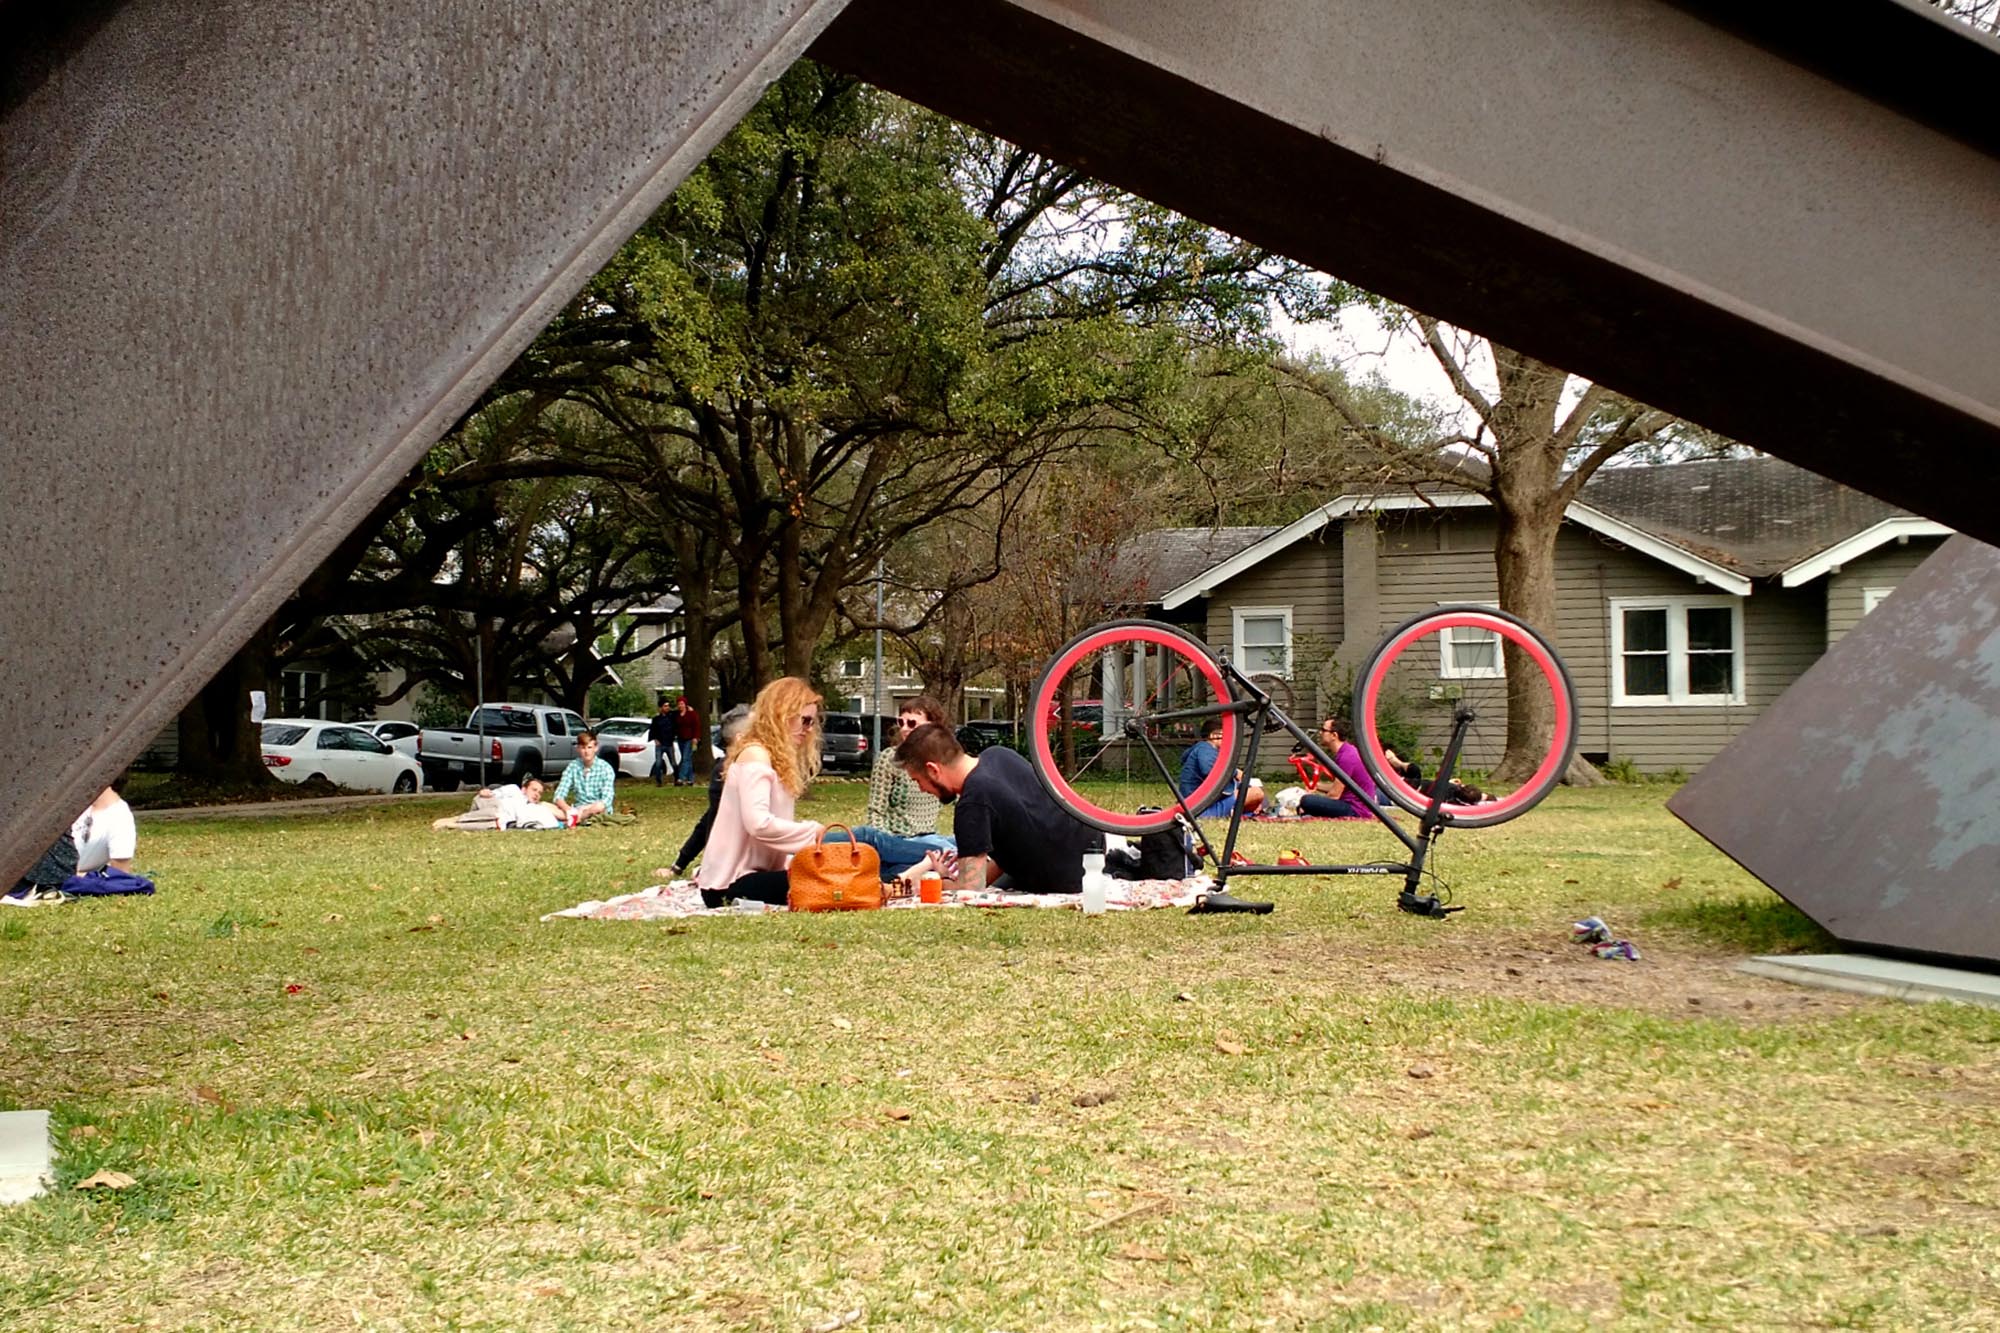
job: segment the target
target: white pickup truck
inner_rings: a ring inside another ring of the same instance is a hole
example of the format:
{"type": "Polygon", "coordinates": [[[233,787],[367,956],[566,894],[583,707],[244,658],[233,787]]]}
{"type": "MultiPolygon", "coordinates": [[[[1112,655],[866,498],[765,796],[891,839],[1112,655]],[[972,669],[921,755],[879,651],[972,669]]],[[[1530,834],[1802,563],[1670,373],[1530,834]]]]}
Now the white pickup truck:
{"type": "Polygon", "coordinates": [[[454,791],[462,781],[483,785],[499,781],[520,782],[530,777],[556,778],[576,753],[575,736],[587,726],[578,713],[555,706],[488,702],[475,709],[462,729],[424,729],[418,737],[418,756],[428,785],[438,791],[454,791]]]}

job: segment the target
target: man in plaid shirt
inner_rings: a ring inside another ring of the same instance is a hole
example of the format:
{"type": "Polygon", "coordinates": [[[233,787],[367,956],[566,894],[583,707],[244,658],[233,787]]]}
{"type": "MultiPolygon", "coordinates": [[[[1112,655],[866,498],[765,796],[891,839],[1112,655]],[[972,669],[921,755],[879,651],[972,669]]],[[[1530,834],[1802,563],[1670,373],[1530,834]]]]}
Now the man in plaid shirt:
{"type": "Polygon", "coordinates": [[[573,826],[597,814],[610,813],[614,804],[616,771],[613,764],[596,762],[598,744],[594,732],[577,732],[577,757],[566,766],[551,802],[566,822],[573,826]]]}

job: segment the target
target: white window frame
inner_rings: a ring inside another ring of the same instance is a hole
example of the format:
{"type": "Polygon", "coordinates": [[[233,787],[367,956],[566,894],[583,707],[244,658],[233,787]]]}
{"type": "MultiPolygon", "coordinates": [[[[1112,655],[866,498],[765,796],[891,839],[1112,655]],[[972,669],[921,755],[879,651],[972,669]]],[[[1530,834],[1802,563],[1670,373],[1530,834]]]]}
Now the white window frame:
{"type": "Polygon", "coordinates": [[[863,677],[865,673],[863,659],[841,659],[839,666],[839,675],[845,679],[858,679],[863,677]],[[850,665],[853,669],[849,670],[850,665]]]}
{"type": "Polygon", "coordinates": [[[1612,705],[1623,707],[1739,706],[1745,703],[1744,688],[1746,650],[1742,599],[1730,596],[1703,597],[1633,597],[1609,599],[1611,654],[1610,668],[1612,705]],[[1691,609],[1728,608],[1732,617],[1732,693],[1693,695],[1688,690],[1687,612],[1691,609]],[[1668,694],[1629,696],[1625,690],[1623,617],[1627,611],[1660,610],[1667,612],[1668,694]]]}
{"type": "MultiPolygon", "coordinates": [[[[1462,667],[1457,664],[1455,648],[1457,641],[1452,637],[1459,630],[1451,629],[1442,632],[1440,640],[1440,677],[1444,679],[1505,679],[1504,640],[1497,631],[1489,631],[1494,648],[1494,665],[1490,667],[1462,667]]],[[[1486,610],[1498,610],[1497,603],[1475,603],[1486,610]]],[[[1448,603],[1437,603],[1442,606],[1448,603]]]]}
{"type": "Polygon", "coordinates": [[[333,720],[328,713],[330,701],[325,695],[329,687],[328,673],[321,669],[287,668],[280,673],[278,703],[282,707],[288,694],[295,693],[286,686],[287,678],[298,677],[296,693],[299,700],[298,709],[288,715],[319,720],[333,720]],[[308,702],[308,695],[318,692],[321,696],[317,702],[308,702]]]}
{"type": "MultiPolygon", "coordinates": [[[[1251,668],[1247,661],[1244,634],[1246,619],[1281,618],[1283,626],[1283,670],[1273,673],[1290,679],[1293,662],[1293,606],[1287,605],[1262,607],[1232,607],[1232,658],[1236,666],[1247,675],[1264,674],[1269,668],[1251,668]]],[[[1262,649],[1277,645],[1261,644],[1253,646],[1262,649]]]]}
{"type": "Polygon", "coordinates": [[[1888,597],[1896,590],[1894,586],[1864,586],[1861,591],[1861,610],[1864,617],[1872,612],[1888,597]]]}

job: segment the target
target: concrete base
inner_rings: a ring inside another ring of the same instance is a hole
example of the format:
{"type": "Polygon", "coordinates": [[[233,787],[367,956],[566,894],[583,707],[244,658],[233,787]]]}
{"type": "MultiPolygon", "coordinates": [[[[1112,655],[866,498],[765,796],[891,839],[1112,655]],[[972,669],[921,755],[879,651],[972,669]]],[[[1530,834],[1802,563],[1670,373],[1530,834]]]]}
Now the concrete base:
{"type": "Polygon", "coordinates": [[[53,1177],[48,1112],[39,1110],[0,1112],[0,1205],[16,1204],[33,1198],[44,1192],[53,1177]]]}
{"type": "Polygon", "coordinates": [[[2000,1008],[2000,975],[1921,964],[1865,955],[1794,955],[1756,957],[1741,965],[1741,971],[1800,984],[1914,1001],[1946,1000],[2000,1008]]]}

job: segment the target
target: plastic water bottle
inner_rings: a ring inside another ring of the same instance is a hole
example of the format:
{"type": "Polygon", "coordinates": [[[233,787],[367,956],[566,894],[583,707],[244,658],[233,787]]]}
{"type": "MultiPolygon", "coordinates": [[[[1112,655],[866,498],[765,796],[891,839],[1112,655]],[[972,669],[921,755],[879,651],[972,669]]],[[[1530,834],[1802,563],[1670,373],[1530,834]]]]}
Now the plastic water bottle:
{"type": "Polygon", "coordinates": [[[1083,854],[1082,900],[1081,907],[1085,915],[1097,915],[1106,912],[1108,905],[1108,877],[1104,869],[1105,855],[1100,852],[1083,854]]]}

